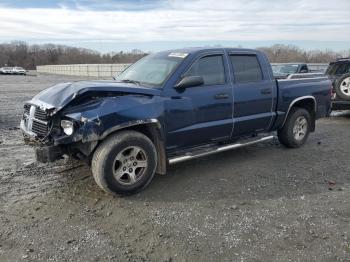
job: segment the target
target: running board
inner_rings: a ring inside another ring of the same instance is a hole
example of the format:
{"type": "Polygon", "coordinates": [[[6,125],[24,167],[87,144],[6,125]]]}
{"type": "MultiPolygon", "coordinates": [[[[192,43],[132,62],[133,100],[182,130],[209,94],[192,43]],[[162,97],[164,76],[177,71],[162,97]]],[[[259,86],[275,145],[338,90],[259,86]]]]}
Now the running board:
{"type": "Polygon", "coordinates": [[[231,144],[220,147],[218,147],[213,150],[204,152],[192,153],[187,153],[186,155],[174,157],[169,159],[169,164],[174,164],[185,161],[193,159],[210,155],[226,151],[233,149],[247,146],[255,144],[266,141],[271,140],[275,137],[273,136],[268,136],[257,140],[252,141],[245,143],[241,143],[231,144]]]}

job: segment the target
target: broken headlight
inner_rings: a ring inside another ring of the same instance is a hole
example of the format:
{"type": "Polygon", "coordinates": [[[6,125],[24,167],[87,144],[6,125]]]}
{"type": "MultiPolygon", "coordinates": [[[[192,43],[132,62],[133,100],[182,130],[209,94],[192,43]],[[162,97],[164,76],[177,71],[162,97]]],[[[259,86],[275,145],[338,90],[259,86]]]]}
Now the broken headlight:
{"type": "Polygon", "coordinates": [[[62,120],[61,122],[61,126],[65,134],[69,136],[73,134],[74,130],[74,123],[72,121],[66,120],[62,120]]]}

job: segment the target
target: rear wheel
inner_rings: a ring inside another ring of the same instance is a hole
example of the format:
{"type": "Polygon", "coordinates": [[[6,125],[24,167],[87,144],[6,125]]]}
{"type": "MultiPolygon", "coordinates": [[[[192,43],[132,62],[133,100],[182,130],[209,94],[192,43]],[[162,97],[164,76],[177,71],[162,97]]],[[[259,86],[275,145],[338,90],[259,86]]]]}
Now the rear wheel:
{"type": "Polygon", "coordinates": [[[335,89],[337,96],[344,100],[350,100],[350,74],[345,74],[336,81],[335,85],[335,89]]]}
{"type": "Polygon", "coordinates": [[[122,194],[133,194],[145,188],[151,181],[155,173],[157,162],[157,156],[155,146],[149,138],[139,132],[131,131],[124,131],[111,136],[101,143],[93,155],[92,164],[92,171],[95,181],[101,188],[107,192],[122,194]]]}
{"type": "Polygon", "coordinates": [[[285,123],[282,129],[278,130],[278,137],[280,142],[287,147],[292,148],[296,148],[302,146],[306,141],[309,135],[311,127],[311,117],[309,112],[303,108],[299,108],[295,107],[290,110],[289,114],[285,123]]]}

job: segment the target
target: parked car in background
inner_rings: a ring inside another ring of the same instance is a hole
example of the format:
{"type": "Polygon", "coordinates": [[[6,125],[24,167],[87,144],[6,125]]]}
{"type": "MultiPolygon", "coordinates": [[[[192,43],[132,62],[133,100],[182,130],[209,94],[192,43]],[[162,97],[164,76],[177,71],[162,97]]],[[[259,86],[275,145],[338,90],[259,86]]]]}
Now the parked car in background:
{"type": "Polygon", "coordinates": [[[0,70],[0,74],[12,74],[13,72],[12,67],[1,67],[0,70]]]}
{"type": "Polygon", "coordinates": [[[155,173],[166,174],[168,165],[272,139],[272,132],[276,131],[280,142],[287,147],[294,148],[302,146],[306,141],[310,133],[314,131],[316,119],[326,116],[330,111],[331,83],[327,77],[276,80],[273,76],[270,63],[264,53],[256,50],[223,48],[192,48],[155,53],[148,55],[129,67],[112,81],[84,81],[69,83],[60,83],[41,92],[24,105],[24,113],[20,126],[27,142],[37,144],[36,153],[37,160],[43,162],[51,162],[68,155],[91,163],[93,176],[97,184],[105,191],[122,194],[130,194],[141,190],[149,184],[155,173]]]}
{"type": "Polygon", "coordinates": [[[350,58],[341,58],[336,61],[330,63],[328,69],[326,70],[326,74],[331,80],[333,85],[334,95],[332,101],[332,110],[350,110],[350,58]]]}
{"type": "Polygon", "coordinates": [[[21,75],[26,75],[26,70],[21,67],[13,67],[12,70],[12,74],[21,75]]]}
{"type": "Polygon", "coordinates": [[[300,74],[309,73],[311,72],[308,67],[307,64],[303,63],[286,63],[284,64],[272,65],[274,76],[278,79],[284,79],[288,77],[289,75],[294,74],[300,74]]]}

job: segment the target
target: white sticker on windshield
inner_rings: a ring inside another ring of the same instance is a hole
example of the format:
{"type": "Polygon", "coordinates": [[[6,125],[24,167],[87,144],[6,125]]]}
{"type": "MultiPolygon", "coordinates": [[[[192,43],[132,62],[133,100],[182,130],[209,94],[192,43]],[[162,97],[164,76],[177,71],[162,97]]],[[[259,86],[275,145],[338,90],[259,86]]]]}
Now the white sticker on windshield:
{"type": "Polygon", "coordinates": [[[184,58],[187,57],[188,53],[181,53],[175,52],[177,53],[173,52],[175,53],[171,53],[167,56],[172,57],[184,58]]]}

